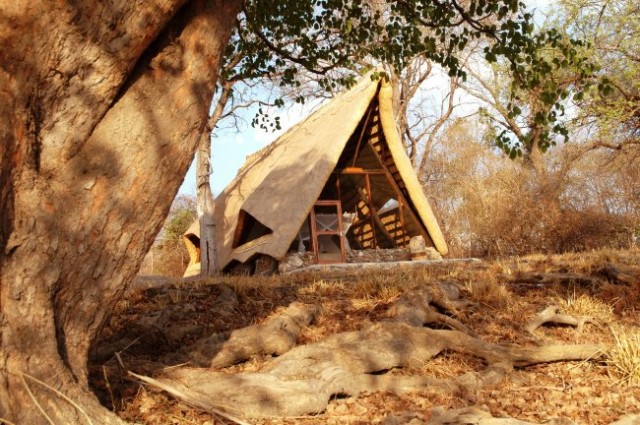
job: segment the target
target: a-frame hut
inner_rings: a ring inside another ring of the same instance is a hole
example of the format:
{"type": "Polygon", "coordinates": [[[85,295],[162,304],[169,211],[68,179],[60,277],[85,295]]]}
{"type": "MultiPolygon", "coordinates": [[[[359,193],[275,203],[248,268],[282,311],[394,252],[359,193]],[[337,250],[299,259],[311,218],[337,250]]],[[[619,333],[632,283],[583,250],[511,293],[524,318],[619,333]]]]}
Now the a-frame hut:
{"type": "Polygon", "coordinates": [[[215,200],[215,215],[219,266],[224,270],[266,256],[280,261],[291,252],[309,251],[316,263],[345,262],[347,250],[360,250],[405,247],[413,236],[423,236],[427,246],[433,247],[443,256],[448,249],[438,224],[407,155],[396,127],[392,111],[392,86],[383,80],[373,81],[367,75],[351,89],[335,97],[272,143],[249,157],[234,179],[215,200]]]}

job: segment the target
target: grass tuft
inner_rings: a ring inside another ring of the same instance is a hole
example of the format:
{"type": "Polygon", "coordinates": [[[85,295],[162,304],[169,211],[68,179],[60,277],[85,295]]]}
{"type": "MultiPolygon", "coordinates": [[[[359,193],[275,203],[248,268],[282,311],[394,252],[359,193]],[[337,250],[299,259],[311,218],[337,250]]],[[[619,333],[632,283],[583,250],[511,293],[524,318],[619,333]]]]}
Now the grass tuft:
{"type": "Polygon", "coordinates": [[[608,355],[606,362],[609,374],[612,378],[630,385],[640,385],[640,329],[626,330],[623,327],[611,328],[614,339],[614,345],[608,355]]]}
{"type": "Polygon", "coordinates": [[[300,293],[315,298],[315,297],[319,298],[333,296],[337,296],[345,292],[345,286],[343,282],[335,280],[326,280],[323,279],[319,280],[314,280],[313,283],[307,286],[300,289],[300,293]]]}
{"type": "Polygon", "coordinates": [[[503,284],[498,283],[493,279],[488,277],[484,279],[481,278],[477,280],[467,282],[465,286],[471,300],[484,305],[497,309],[504,309],[513,303],[513,295],[509,289],[503,284]]]}
{"type": "Polygon", "coordinates": [[[605,323],[612,321],[614,317],[613,308],[611,305],[599,299],[586,294],[582,294],[578,295],[574,292],[565,297],[556,296],[556,301],[563,313],[574,316],[589,317],[605,323]]]}

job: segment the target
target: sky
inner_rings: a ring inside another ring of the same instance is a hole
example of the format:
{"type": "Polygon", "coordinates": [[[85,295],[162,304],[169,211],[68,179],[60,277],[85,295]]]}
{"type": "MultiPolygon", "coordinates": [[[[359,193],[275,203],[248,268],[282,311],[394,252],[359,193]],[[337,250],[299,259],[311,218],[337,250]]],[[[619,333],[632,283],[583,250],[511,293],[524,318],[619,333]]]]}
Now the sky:
{"type": "MultiPolygon", "coordinates": [[[[282,130],[274,132],[266,132],[260,129],[251,127],[250,122],[255,114],[256,110],[248,110],[244,115],[246,122],[239,130],[225,129],[221,131],[214,131],[215,135],[212,141],[212,165],[213,173],[210,180],[214,196],[218,195],[231,181],[244,162],[246,157],[260,149],[276,139],[289,128],[309,115],[317,104],[305,104],[268,112],[280,116],[282,130]]],[[[196,181],[195,158],[179,190],[179,194],[196,196],[196,181]]],[[[541,14],[552,6],[551,0],[530,0],[526,3],[537,10],[538,19],[542,18],[541,14]]]]}
{"type": "MultiPolygon", "coordinates": [[[[305,104],[269,111],[270,115],[279,115],[282,129],[274,132],[266,132],[260,129],[251,127],[250,122],[255,114],[256,110],[249,110],[244,114],[246,122],[239,130],[233,129],[225,129],[217,132],[212,141],[212,165],[213,173],[210,180],[213,193],[216,197],[232,180],[244,162],[246,157],[274,141],[289,128],[308,116],[317,104],[305,104]]],[[[196,195],[196,181],[195,158],[179,190],[179,194],[196,195]]]]}

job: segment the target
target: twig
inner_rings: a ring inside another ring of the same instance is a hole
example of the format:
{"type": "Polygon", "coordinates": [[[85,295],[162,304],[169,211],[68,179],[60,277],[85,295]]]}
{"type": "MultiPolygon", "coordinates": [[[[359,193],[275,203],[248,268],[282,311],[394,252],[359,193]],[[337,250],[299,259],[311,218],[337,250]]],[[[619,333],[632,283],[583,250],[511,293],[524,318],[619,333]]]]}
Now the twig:
{"type": "Polygon", "coordinates": [[[120,355],[120,351],[116,351],[115,353],[114,351],[114,355],[119,365],[122,369],[123,370],[125,370],[125,367],[122,360],[120,355]]]}
{"type": "Polygon", "coordinates": [[[107,370],[105,365],[103,365],[102,368],[103,372],[103,376],[105,380],[106,387],[109,393],[113,409],[115,412],[115,401],[111,387],[110,383],[108,379],[107,370]]]}
{"type": "Polygon", "coordinates": [[[28,385],[24,377],[24,374],[21,374],[21,379],[24,386],[28,394],[36,406],[36,407],[51,425],[56,425],[53,421],[47,414],[42,407],[35,397],[28,385]]]}
{"type": "Polygon", "coordinates": [[[141,336],[139,336],[136,338],[131,342],[130,343],[120,350],[117,352],[121,353],[125,351],[130,347],[136,343],[141,339],[141,336]]]}
{"type": "MultiPolygon", "coordinates": [[[[85,416],[89,425],[94,425],[91,419],[87,413],[75,402],[70,398],[48,384],[30,375],[25,373],[21,373],[22,378],[26,387],[26,383],[24,380],[24,376],[39,384],[50,390],[58,395],[70,404],[85,416]]],[[[27,390],[31,393],[27,385],[27,390]]]]}

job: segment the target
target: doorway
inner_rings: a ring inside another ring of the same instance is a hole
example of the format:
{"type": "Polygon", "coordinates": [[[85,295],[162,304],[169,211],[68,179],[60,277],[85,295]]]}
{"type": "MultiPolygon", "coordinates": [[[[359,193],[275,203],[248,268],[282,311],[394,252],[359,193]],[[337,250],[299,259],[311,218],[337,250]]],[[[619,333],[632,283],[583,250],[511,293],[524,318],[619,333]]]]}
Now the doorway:
{"type": "Polygon", "coordinates": [[[340,201],[326,200],[316,202],[311,210],[310,216],[311,226],[311,236],[313,251],[315,258],[315,262],[320,264],[337,263],[345,262],[346,256],[345,243],[342,219],[342,210],[340,201]]]}

